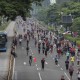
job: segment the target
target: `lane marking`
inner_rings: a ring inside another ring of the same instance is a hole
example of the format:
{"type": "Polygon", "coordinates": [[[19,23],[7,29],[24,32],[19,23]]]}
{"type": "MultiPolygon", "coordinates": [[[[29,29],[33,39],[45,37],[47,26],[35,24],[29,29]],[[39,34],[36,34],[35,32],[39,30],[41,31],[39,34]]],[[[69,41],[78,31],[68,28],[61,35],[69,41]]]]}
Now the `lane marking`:
{"type": "Polygon", "coordinates": [[[59,63],[58,66],[60,66],[59,63]]]}
{"type": "Polygon", "coordinates": [[[14,73],[15,69],[15,59],[14,57],[13,69],[12,80],[14,79],[14,77],[15,71],[14,73]]]}
{"type": "Polygon", "coordinates": [[[17,71],[15,71],[15,80],[17,80],[17,71]]]}
{"type": "Polygon", "coordinates": [[[26,62],[22,63],[25,65],[26,65],[26,62]]]}
{"type": "Polygon", "coordinates": [[[24,49],[24,47],[21,48],[24,49]]]}
{"type": "Polygon", "coordinates": [[[64,71],[64,73],[68,79],[69,80],[70,80],[70,79],[66,73],[64,71]]]}
{"type": "Polygon", "coordinates": [[[53,59],[54,61],[54,58],[53,59]]]}
{"type": "Polygon", "coordinates": [[[39,70],[39,68],[36,69],[39,70]]]}
{"type": "Polygon", "coordinates": [[[63,70],[62,67],[61,70],[63,70]]]}
{"type": "Polygon", "coordinates": [[[40,72],[38,72],[38,73],[40,80],[42,80],[40,72]]]}
{"type": "Polygon", "coordinates": [[[46,61],[45,64],[48,64],[46,61]]]}
{"type": "Polygon", "coordinates": [[[61,65],[58,65],[60,64],[56,65],[58,67],[61,65]]]}
{"type": "Polygon", "coordinates": [[[37,67],[37,64],[36,65],[37,67]]]}

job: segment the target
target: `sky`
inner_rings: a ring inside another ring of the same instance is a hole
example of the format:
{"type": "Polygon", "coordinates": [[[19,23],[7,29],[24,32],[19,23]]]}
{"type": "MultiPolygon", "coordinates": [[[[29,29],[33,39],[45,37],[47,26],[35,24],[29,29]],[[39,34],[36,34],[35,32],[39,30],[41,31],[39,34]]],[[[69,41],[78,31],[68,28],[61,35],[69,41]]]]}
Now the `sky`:
{"type": "Polygon", "coordinates": [[[52,4],[56,3],[56,0],[50,0],[51,4],[52,4]]]}

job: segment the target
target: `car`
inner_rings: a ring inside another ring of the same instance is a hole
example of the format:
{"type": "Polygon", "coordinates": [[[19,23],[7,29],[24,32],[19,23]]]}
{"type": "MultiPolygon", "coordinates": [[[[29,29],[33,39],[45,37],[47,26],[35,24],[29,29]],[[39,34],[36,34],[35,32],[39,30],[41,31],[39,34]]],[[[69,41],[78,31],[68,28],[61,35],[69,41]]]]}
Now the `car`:
{"type": "Polygon", "coordinates": [[[71,34],[71,31],[67,31],[62,34],[71,34]]]}

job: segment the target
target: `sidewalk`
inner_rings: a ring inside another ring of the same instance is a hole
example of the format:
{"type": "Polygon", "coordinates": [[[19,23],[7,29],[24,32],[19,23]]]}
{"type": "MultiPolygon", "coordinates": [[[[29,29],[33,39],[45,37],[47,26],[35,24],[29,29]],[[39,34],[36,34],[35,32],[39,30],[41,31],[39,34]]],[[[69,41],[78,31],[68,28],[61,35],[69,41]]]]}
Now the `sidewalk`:
{"type": "Polygon", "coordinates": [[[14,34],[13,30],[14,28],[15,22],[13,20],[8,26],[5,31],[7,32],[8,37],[12,37],[14,34]]]}
{"type": "MultiPolygon", "coordinates": [[[[6,80],[8,73],[9,64],[10,54],[10,48],[11,40],[9,39],[7,43],[7,51],[5,52],[0,52],[0,80],[6,80]]],[[[13,29],[15,24],[16,23],[12,21],[8,26],[5,31],[6,32],[7,32],[8,37],[12,37],[14,34],[13,33],[13,29]]]]}

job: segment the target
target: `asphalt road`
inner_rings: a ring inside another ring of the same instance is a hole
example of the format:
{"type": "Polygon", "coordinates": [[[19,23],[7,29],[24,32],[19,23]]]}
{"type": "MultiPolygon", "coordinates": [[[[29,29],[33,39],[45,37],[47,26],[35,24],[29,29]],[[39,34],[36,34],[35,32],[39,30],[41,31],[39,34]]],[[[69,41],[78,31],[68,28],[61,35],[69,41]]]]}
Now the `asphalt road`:
{"type": "MultiPolygon", "coordinates": [[[[38,52],[37,47],[35,47],[34,42],[34,41],[35,40],[31,39],[29,44],[30,48],[29,54],[32,54],[33,58],[36,58],[37,61],[35,63],[33,60],[32,65],[31,67],[29,64],[29,56],[27,56],[26,51],[26,41],[24,40],[23,39],[22,46],[20,46],[18,45],[16,50],[17,56],[18,57],[14,59],[14,63],[13,76],[13,80],[60,80],[61,76],[64,75],[65,79],[66,80],[70,80],[70,77],[68,71],[66,71],[65,66],[65,60],[66,58],[64,54],[59,61],[59,65],[57,66],[56,66],[54,61],[54,57],[56,53],[56,48],[54,48],[54,51],[51,55],[49,51],[48,53],[48,55],[46,58],[43,53],[42,55],[42,51],[39,55],[38,52]],[[41,68],[41,60],[44,56],[46,62],[45,63],[45,67],[43,71],[41,68]]],[[[77,68],[76,66],[76,62],[74,67],[75,71],[75,74],[73,74],[73,80],[77,80],[76,75],[77,68]]]]}

